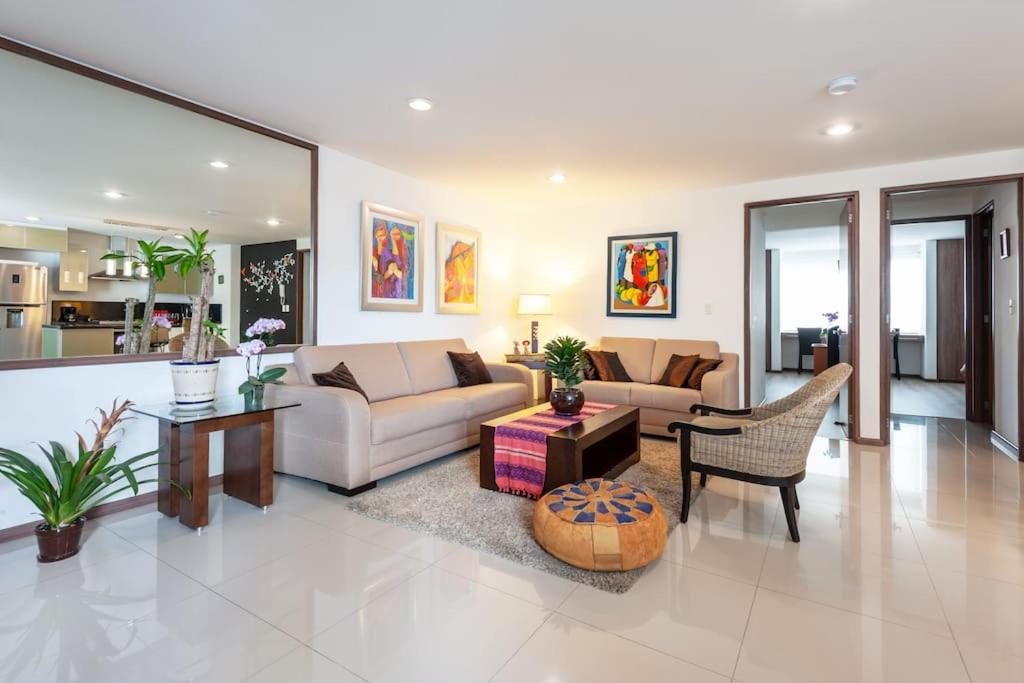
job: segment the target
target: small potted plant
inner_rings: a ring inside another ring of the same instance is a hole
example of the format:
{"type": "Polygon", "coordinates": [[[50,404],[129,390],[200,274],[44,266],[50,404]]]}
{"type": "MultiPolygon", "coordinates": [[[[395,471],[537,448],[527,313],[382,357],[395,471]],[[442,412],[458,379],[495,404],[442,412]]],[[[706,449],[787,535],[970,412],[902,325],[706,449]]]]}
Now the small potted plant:
{"type": "Polygon", "coordinates": [[[178,251],[179,258],[176,264],[183,279],[194,269],[201,271],[201,282],[199,294],[192,297],[192,307],[191,326],[184,341],[181,360],[170,362],[174,388],[175,402],[181,405],[202,406],[210,403],[215,399],[219,360],[214,357],[215,344],[224,329],[209,319],[209,307],[212,294],[215,269],[214,254],[207,247],[208,230],[200,232],[192,229],[190,235],[185,236],[186,246],[178,251]]]}
{"type": "Polygon", "coordinates": [[[582,380],[583,351],[586,345],[584,341],[567,336],[561,336],[547,343],[544,348],[545,368],[556,382],[556,386],[550,394],[550,402],[556,413],[562,415],[576,415],[580,413],[584,405],[585,398],[583,392],[576,387],[582,380]]]}
{"type": "MultiPolygon", "coordinates": [[[[65,559],[78,553],[87,513],[102,502],[129,489],[138,495],[140,485],[157,481],[157,479],[139,479],[139,472],[158,466],[158,461],[145,462],[160,451],[154,450],[120,461],[115,460],[117,444],[107,445],[107,441],[115,437],[120,426],[126,419],[125,414],[132,404],[128,400],[120,404],[115,401],[109,413],[99,408],[100,422],[91,421],[97,431],[92,444],[87,446],[85,439],[78,433],[77,455],[73,458],[61,443],[50,441],[49,448],[39,445],[52,474],[48,474],[43,466],[12,450],[0,447],[0,473],[14,484],[37,509],[44,520],[35,529],[39,552],[39,562],[53,562],[65,559]]],[[[190,496],[178,483],[173,481],[169,483],[190,496]]]]}
{"type": "Polygon", "coordinates": [[[833,312],[826,312],[822,314],[826,321],[821,330],[820,337],[822,343],[826,343],[828,335],[837,329],[836,322],[838,321],[839,315],[838,311],[833,312]]]}
{"type": "Polygon", "coordinates": [[[246,409],[262,407],[265,387],[268,384],[280,384],[280,379],[286,372],[284,368],[272,368],[261,371],[263,353],[267,348],[276,344],[273,336],[275,332],[286,329],[284,320],[260,318],[245,331],[248,341],[239,344],[235,351],[246,358],[247,379],[239,386],[238,392],[244,396],[246,409]],[[255,375],[251,369],[252,357],[256,358],[255,375]]]}

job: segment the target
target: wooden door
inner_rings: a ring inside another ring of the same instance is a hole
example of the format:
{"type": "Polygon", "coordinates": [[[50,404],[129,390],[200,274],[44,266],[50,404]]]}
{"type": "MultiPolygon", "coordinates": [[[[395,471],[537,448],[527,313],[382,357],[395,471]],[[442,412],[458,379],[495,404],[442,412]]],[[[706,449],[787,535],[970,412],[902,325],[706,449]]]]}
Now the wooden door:
{"type": "Polygon", "coordinates": [[[965,318],[965,250],[964,239],[943,239],[937,241],[936,309],[937,313],[937,365],[936,372],[938,381],[959,382],[965,381],[961,369],[966,363],[965,318]]]}

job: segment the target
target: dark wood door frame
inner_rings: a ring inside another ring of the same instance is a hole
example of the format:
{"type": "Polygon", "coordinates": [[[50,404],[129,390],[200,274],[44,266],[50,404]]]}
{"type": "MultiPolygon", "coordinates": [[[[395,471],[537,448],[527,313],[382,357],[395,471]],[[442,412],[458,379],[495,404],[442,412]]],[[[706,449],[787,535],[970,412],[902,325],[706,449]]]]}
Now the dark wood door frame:
{"type": "MultiPolygon", "coordinates": [[[[1002,183],[1015,183],[1017,190],[1017,213],[1018,227],[1015,245],[1018,271],[1017,300],[1018,306],[1024,294],[1024,237],[1020,228],[1024,226],[1024,173],[1020,173],[880,188],[880,211],[880,371],[879,375],[880,417],[879,429],[884,444],[889,444],[889,423],[891,410],[889,342],[889,318],[891,245],[890,241],[891,197],[897,194],[930,190],[978,186],[1002,183]]],[[[1024,343],[1024,320],[1018,311],[1017,320],[1018,344],[1017,401],[1018,423],[1018,444],[1024,445],[1024,407],[1021,400],[1024,393],[1024,343]]]]}
{"type": "Polygon", "coordinates": [[[751,255],[750,250],[751,212],[755,209],[794,204],[802,204],[845,199],[848,203],[850,215],[847,241],[849,268],[848,296],[850,359],[853,370],[848,386],[849,408],[849,438],[858,443],[874,444],[879,441],[861,437],[861,407],[859,401],[859,295],[859,191],[851,191],[744,203],[744,369],[744,403],[750,406],[751,350],[750,312],[751,308],[750,290],[751,255]]]}
{"type": "Polygon", "coordinates": [[[965,240],[967,273],[966,282],[966,319],[967,323],[966,344],[969,370],[966,377],[965,406],[967,420],[993,425],[994,389],[993,322],[992,255],[994,202],[990,202],[967,218],[965,240]]]}

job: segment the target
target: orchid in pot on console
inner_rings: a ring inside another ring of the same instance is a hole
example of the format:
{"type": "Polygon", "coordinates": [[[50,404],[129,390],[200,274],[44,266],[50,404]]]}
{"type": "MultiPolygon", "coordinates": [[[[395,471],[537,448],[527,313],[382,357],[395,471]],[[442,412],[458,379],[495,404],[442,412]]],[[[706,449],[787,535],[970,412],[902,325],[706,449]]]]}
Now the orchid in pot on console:
{"type": "Polygon", "coordinates": [[[285,324],[282,320],[261,318],[248,327],[245,333],[248,340],[239,344],[236,348],[237,353],[246,358],[246,366],[247,378],[239,387],[238,391],[245,396],[247,404],[257,404],[262,401],[264,388],[268,384],[281,384],[280,379],[285,373],[285,368],[272,368],[262,371],[262,362],[263,354],[268,347],[275,345],[273,337],[275,332],[285,329],[285,324]],[[253,358],[255,358],[255,374],[252,367],[253,358]]]}

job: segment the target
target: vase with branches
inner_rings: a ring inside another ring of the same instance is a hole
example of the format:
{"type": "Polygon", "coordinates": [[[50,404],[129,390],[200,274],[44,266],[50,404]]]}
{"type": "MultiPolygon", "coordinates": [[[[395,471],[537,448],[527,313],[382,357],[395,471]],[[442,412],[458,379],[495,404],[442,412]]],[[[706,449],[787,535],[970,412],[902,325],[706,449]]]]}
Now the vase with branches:
{"type": "MultiPolygon", "coordinates": [[[[9,480],[36,508],[43,521],[35,528],[39,549],[39,560],[45,563],[60,560],[77,554],[86,515],[96,506],[114,496],[129,490],[137,495],[141,485],[156,482],[157,478],[141,479],[139,473],[159,465],[153,457],[160,451],[152,450],[120,461],[116,459],[117,439],[123,424],[129,419],[126,414],[132,403],[128,400],[119,403],[115,400],[109,412],[98,408],[100,421],[90,420],[96,431],[90,445],[81,434],[77,434],[77,454],[73,455],[59,442],[51,441],[48,446],[39,445],[50,471],[43,466],[15,450],[0,447],[0,474],[9,480]]],[[[188,497],[189,492],[173,481],[169,483],[188,497]]]]}
{"type": "Polygon", "coordinates": [[[177,250],[177,269],[184,279],[193,271],[198,271],[201,277],[199,294],[191,297],[191,325],[184,340],[181,360],[171,362],[176,402],[183,405],[203,405],[213,401],[216,394],[216,384],[219,361],[215,357],[215,346],[225,329],[210,319],[209,315],[215,272],[214,252],[208,247],[208,230],[200,231],[192,229],[189,235],[184,236],[185,246],[177,250]]]}
{"type": "Polygon", "coordinates": [[[145,273],[148,280],[147,293],[141,322],[135,318],[135,305],[138,301],[133,298],[126,299],[125,316],[125,330],[121,353],[129,354],[148,353],[150,349],[150,342],[154,321],[155,301],[158,283],[164,279],[168,270],[181,260],[181,251],[172,247],[161,243],[161,239],[153,241],[137,241],[137,252],[128,254],[121,252],[110,252],[101,257],[104,260],[117,260],[124,259],[130,263],[132,270],[145,273]]]}
{"type": "Polygon", "coordinates": [[[557,413],[563,415],[577,415],[583,408],[585,399],[584,394],[577,386],[582,380],[584,353],[586,342],[569,336],[561,336],[547,343],[544,348],[545,362],[545,369],[557,383],[550,396],[550,403],[557,413]]]}

